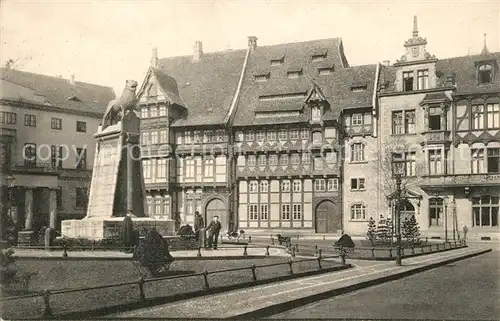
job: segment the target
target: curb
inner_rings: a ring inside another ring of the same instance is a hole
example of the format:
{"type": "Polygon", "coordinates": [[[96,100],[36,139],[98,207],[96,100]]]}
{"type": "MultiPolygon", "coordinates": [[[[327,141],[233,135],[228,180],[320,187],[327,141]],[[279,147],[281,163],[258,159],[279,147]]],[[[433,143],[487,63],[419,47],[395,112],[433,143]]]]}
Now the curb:
{"type": "Polygon", "coordinates": [[[286,302],[273,305],[253,311],[230,317],[230,319],[261,319],[298,307],[313,303],[342,294],[354,291],[372,286],[399,279],[444,265],[491,252],[493,249],[487,249],[462,256],[424,266],[411,270],[387,276],[385,276],[344,287],[320,293],[286,302]]]}
{"type": "Polygon", "coordinates": [[[313,270],[290,275],[280,276],[272,278],[224,286],[187,293],[179,294],[171,296],[167,296],[148,299],[141,301],[113,306],[100,308],[92,310],[73,312],[60,313],[50,317],[50,319],[68,320],[71,319],[84,319],[98,317],[105,317],[117,313],[156,306],[168,303],[191,299],[203,296],[248,288],[261,285],[316,275],[340,271],[355,267],[350,264],[327,268],[320,270],[313,270]]]}
{"type": "MultiPolygon", "coordinates": [[[[61,253],[61,256],[49,256],[45,257],[37,256],[15,256],[15,259],[19,261],[26,260],[37,260],[70,261],[133,261],[132,257],[105,257],[101,256],[91,257],[81,257],[73,256],[63,257],[61,253]]],[[[179,257],[174,257],[175,261],[194,260],[233,260],[256,259],[263,259],[268,258],[268,256],[262,255],[249,255],[245,256],[203,256],[199,257],[195,256],[179,257]]]]}

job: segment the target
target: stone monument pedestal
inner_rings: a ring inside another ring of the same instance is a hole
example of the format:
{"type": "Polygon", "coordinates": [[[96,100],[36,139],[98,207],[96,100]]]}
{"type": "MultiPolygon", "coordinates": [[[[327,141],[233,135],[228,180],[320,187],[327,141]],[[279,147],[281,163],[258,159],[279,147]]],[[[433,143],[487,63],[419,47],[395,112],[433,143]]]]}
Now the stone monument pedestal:
{"type": "MultiPolygon", "coordinates": [[[[82,238],[94,240],[99,240],[112,237],[119,235],[124,217],[114,217],[110,218],[86,218],[79,220],[64,220],[62,223],[62,233],[65,237],[74,238],[82,238]]],[[[157,219],[146,217],[133,217],[132,220],[134,229],[139,231],[140,236],[145,236],[146,231],[148,231],[154,228],[163,236],[170,236],[174,235],[175,221],[167,219],[157,219]]]]}

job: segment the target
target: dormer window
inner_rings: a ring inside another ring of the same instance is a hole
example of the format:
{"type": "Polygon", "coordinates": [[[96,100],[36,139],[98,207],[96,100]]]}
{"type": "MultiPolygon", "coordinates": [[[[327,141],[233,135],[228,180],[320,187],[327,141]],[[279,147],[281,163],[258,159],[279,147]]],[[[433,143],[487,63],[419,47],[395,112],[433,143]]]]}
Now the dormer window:
{"type": "Polygon", "coordinates": [[[407,71],[409,72],[403,72],[403,91],[407,92],[408,91],[413,91],[413,82],[414,80],[412,71],[407,71]]]}
{"type": "Polygon", "coordinates": [[[418,90],[428,89],[429,87],[429,78],[428,71],[427,69],[425,70],[419,70],[417,71],[417,75],[418,83],[417,81],[418,90]]]}
{"type": "Polygon", "coordinates": [[[287,73],[287,77],[290,78],[299,78],[302,74],[302,69],[297,69],[293,70],[289,70],[287,73]]]}
{"type": "Polygon", "coordinates": [[[320,106],[316,105],[312,107],[311,112],[311,120],[314,122],[320,122],[321,120],[321,110],[320,106]]]}
{"type": "Polygon", "coordinates": [[[276,59],[272,59],[270,62],[272,67],[273,66],[279,66],[284,64],[284,56],[276,59]]]}
{"type": "Polygon", "coordinates": [[[270,73],[265,73],[267,74],[260,74],[253,76],[255,77],[255,81],[260,82],[264,82],[268,80],[269,78],[270,80],[270,73]]]}
{"type": "Polygon", "coordinates": [[[358,86],[351,86],[351,91],[354,92],[362,92],[366,90],[367,89],[367,85],[362,85],[358,86]]]}
{"type": "Polygon", "coordinates": [[[335,68],[332,67],[329,67],[325,68],[318,68],[318,74],[321,75],[328,75],[332,73],[333,73],[333,69],[335,68]]]}
{"type": "Polygon", "coordinates": [[[490,64],[482,64],[484,65],[480,65],[478,71],[478,78],[479,84],[487,84],[492,82],[492,65],[490,64]]]}
{"type": "Polygon", "coordinates": [[[312,62],[318,62],[322,61],[326,59],[326,54],[317,54],[312,56],[312,62]]]}

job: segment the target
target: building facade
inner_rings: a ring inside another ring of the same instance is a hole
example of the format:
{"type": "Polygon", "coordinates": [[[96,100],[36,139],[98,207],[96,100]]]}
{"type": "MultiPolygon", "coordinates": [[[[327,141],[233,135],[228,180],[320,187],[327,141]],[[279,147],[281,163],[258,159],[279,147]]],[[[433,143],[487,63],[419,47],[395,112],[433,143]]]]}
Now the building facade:
{"type": "Polygon", "coordinates": [[[427,41],[418,35],[416,18],[412,37],[404,43],[406,52],[393,66],[388,63],[349,67],[340,38],[257,47],[257,37],[249,37],[247,49],[203,54],[201,42],[196,42],[193,55],[159,59],[154,49],[150,68],[139,93],[142,116],[143,162],[150,215],[173,218],[180,224],[193,224],[195,211],[199,211],[209,221],[215,214],[221,218],[224,230],[244,229],[254,233],[320,233],[364,235],[370,218],[377,221],[393,216],[395,186],[391,168],[394,159],[405,160],[405,174],[403,178],[404,203],[401,207],[403,218],[415,215],[424,235],[441,237],[457,235],[466,225],[472,235],[498,235],[498,181],[499,114],[498,107],[500,86],[498,74],[499,53],[489,53],[486,46],[480,55],[439,60],[426,51],[427,41]]]}
{"type": "Polygon", "coordinates": [[[10,214],[20,230],[39,231],[43,225],[59,229],[61,219],[83,218],[85,214],[95,150],[95,140],[92,136],[97,130],[108,102],[115,97],[112,88],[79,82],[75,82],[73,76],[70,80],[8,69],[2,69],[1,85],[2,89],[0,103],[2,107],[1,118],[1,140],[2,213],[6,215],[10,203],[10,214]],[[5,179],[11,177],[10,188],[5,179]]]}

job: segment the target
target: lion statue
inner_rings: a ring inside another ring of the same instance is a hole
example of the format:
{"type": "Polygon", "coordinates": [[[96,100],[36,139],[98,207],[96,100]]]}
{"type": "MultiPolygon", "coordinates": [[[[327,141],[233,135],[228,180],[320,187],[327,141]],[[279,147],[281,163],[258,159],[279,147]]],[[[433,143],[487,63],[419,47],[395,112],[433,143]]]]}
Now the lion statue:
{"type": "Polygon", "coordinates": [[[120,97],[109,102],[108,106],[105,113],[103,117],[102,126],[102,130],[111,125],[117,124],[126,113],[127,111],[132,110],[134,111],[137,110],[137,104],[136,91],[138,84],[135,80],[126,80],[126,85],[124,91],[120,97]]]}

